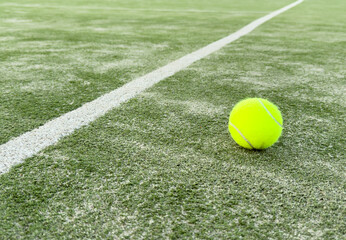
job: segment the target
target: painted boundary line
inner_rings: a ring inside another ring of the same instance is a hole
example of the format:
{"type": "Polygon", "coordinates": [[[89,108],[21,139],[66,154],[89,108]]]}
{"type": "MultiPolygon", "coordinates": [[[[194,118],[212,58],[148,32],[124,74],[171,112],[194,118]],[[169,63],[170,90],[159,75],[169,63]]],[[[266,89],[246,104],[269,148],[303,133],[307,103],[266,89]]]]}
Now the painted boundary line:
{"type": "Polygon", "coordinates": [[[82,127],[102,116],[112,109],[127,101],[162,80],[171,76],[195,62],[215,52],[230,43],[249,33],[262,24],[276,16],[296,6],[305,0],[299,0],[295,2],[256,20],[230,35],[206,46],[164,66],[132,81],[113,91],[85,104],[78,108],[46,123],[40,127],[24,134],[0,146],[0,174],[7,172],[13,166],[22,162],[27,158],[32,156],[45,148],[58,142],[61,138],[70,134],[82,127]]]}

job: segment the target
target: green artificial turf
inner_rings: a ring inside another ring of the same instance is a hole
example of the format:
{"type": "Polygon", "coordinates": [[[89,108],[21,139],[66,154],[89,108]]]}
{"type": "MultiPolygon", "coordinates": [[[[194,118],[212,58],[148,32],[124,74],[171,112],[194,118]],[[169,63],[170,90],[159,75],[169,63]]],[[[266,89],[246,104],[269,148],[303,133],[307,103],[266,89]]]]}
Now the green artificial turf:
{"type": "Polygon", "coordinates": [[[188,3],[184,1],[147,1],[72,1],[60,0],[58,1],[22,1],[0,2],[0,144],[37,127],[54,118],[79,107],[83,104],[117,88],[125,83],[166,64],[227,35],[265,14],[261,11],[272,11],[290,2],[286,0],[277,2],[265,0],[262,7],[256,9],[252,0],[247,0],[240,4],[235,1],[215,1],[218,3],[210,10],[207,1],[202,2],[192,1],[188,3]],[[204,10],[208,12],[191,12],[191,9],[204,10]]]}
{"type": "MultiPolygon", "coordinates": [[[[57,144],[46,149],[0,177],[0,236],[5,239],[339,239],[345,238],[345,129],[345,30],[343,22],[343,11],[345,4],[343,0],[309,0],[279,16],[223,49],[165,80],[86,127],[77,131],[57,144]],[[227,128],[229,111],[236,102],[247,97],[264,97],[278,105],[284,117],[284,132],[278,143],[264,151],[252,151],[240,148],[231,138],[227,128]]],[[[164,51],[157,56],[152,45],[145,48],[141,39],[134,40],[133,45],[145,53],[133,52],[133,62],[138,64],[123,82],[163,64],[227,32],[225,26],[236,29],[250,19],[248,15],[237,19],[225,15],[234,25],[213,26],[216,22],[209,21],[208,32],[200,33],[196,28],[204,14],[178,15],[170,21],[180,21],[184,30],[184,19],[200,16],[192,22],[196,37],[179,31],[169,36],[173,49],[164,51]],[[148,53],[155,57],[148,59],[148,53]]],[[[115,87],[111,75],[102,82],[84,74],[79,77],[93,86],[83,96],[80,86],[70,93],[58,93],[57,89],[49,89],[50,93],[38,102],[74,97],[80,99],[79,104],[115,87]]],[[[24,119],[24,123],[4,122],[22,130],[9,132],[7,136],[13,136],[29,127],[24,119]]],[[[41,119],[34,114],[32,128],[44,120],[45,113],[52,117],[54,112],[48,106],[41,119]]],[[[0,91],[8,91],[8,99],[17,99],[20,103],[24,97],[13,89],[0,91]]],[[[249,1],[248,9],[266,11],[257,1],[249,1]]],[[[181,9],[184,1],[176,5],[167,1],[167,9],[181,9]]],[[[65,53],[59,53],[61,63],[70,65],[65,53]]],[[[265,1],[270,9],[280,2],[284,6],[288,2],[265,1]]],[[[154,30],[147,37],[162,42],[154,30]]],[[[90,58],[84,69],[99,62],[90,58]]],[[[223,6],[219,10],[227,11],[225,1],[214,1],[223,6]]],[[[67,83],[56,80],[55,84],[61,84],[62,89],[68,89],[67,83]]],[[[70,71],[76,71],[78,64],[73,62],[70,71]]],[[[58,100],[54,104],[69,112],[58,100]]],[[[42,85],[39,81],[31,79],[30,84],[42,85]]],[[[143,16],[136,16],[140,20],[149,16],[142,12],[143,16]]],[[[33,99],[42,91],[35,89],[33,99]]],[[[101,49],[99,41],[94,48],[101,49]]],[[[57,64],[52,58],[50,66],[57,64]]],[[[142,25],[144,29],[148,22],[143,21],[142,25]]],[[[9,119],[19,117],[9,114],[9,119]]],[[[49,73],[42,69],[42,76],[49,73]]],[[[123,71],[121,67],[113,73],[123,71]]],[[[15,70],[7,73],[15,75],[15,70]]],[[[38,73],[31,72],[33,78],[38,73]]],[[[213,17],[205,15],[206,20],[213,17]]],[[[125,19],[128,13],[122,13],[125,19]]],[[[111,43],[108,50],[112,51],[111,43]]]]}

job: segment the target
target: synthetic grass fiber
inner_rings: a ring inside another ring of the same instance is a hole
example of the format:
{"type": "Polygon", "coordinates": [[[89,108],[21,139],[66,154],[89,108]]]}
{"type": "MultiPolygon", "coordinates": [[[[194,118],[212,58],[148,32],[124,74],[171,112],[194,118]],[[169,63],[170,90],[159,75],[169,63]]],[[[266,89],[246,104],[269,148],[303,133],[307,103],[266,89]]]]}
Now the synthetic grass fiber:
{"type": "MultiPolygon", "coordinates": [[[[344,0],[306,0],[304,3],[272,20],[245,37],[169,78],[58,143],[46,149],[0,177],[0,237],[6,239],[344,239],[345,235],[345,103],[345,30],[343,13],[346,6],[344,0]],[[285,123],[283,134],[278,143],[264,151],[252,151],[241,148],[232,141],[227,128],[229,112],[235,103],[247,97],[259,97],[268,99],[280,107],[285,123]]],[[[0,55],[1,139],[3,143],[117,87],[133,79],[224,36],[268,12],[288,4],[292,1],[145,1],[97,1],[97,7],[136,8],[136,11],[114,10],[92,10],[94,1],[49,1],[58,8],[23,6],[48,3],[40,1],[15,1],[0,7],[0,55]],[[106,28],[103,33],[94,33],[95,28],[106,28]],[[156,8],[180,11],[151,11],[156,8]],[[206,10],[198,12],[191,9],[206,10]]]]}
{"type": "Polygon", "coordinates": [[[156,0],[136,1],[79,1],[55,0],[48,3],[44,1],[11,1],[11,3],[0,3],[0,111],[0,144],[37,127],[54,118],[79,107],[83,104],[121,86],[135,78],[139,77],[221,38],[226,36],[266,13],[260,11],[272,11],[289,4],[289,0],[278,3],[266,0],[257,8],[248,0],[241,4],[234,2],[230,5],[229,1],[218,1],[212,9],[206,1],[192,1],[189,5],[181,0],[174,3],[163,1],[158,5],[156,0]],[[116,7],[138,8],[143,7],[143,1],[151,11],[143,10],[131,11],[117,10],[116,7]],[[183,9],[191,9],[191,5],[198,9],[214,10],[214,12],[192,13],[183,9]],[[174,12],[161,11],[163,7],[174,12]],[[224,12],[225,8],[235,12],[224,12]]]}
{"type": "Polygon", "coordinates": [[[20,163],[24,160],[36,154],[47,147],[56,144],[62,138],[69,135],[74,131],[94,121],[99,117],[104,115],[110,110],[131,99],[151,87],[155,84],[167,78],[184,69],[197,61],[202,59],[219,50],[225,46],[248,34],[264,23],[303,2],[303,0],[299,0],[252,22],[235,32],[229,35],[180,58],[164,66],[133,80],[130,82],[78,108],[50,121],[39,127],[7,142],[6,144],[0,145],[0,174],[7,172],[12,166],[20,163]]]}

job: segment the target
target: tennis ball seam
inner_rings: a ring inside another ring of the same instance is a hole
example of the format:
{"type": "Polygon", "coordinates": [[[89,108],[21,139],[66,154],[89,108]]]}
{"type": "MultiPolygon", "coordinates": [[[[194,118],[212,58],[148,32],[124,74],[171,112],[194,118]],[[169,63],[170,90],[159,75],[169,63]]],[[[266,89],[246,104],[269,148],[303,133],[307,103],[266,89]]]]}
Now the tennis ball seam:
{"type": "Polygon", "coordinates": [[[266,107],[260,99],[258,99],[258,100],[263,107],[272,119],[282,128],[282,126],[271,113],[266,107]]]}
{"type": "Polygon", "coordinates": [[[249,145],[252,149],[256,149],[255,148],[250,142],[242,133],[232,122],[229,122],[229,123],[240,135],[249,145]]]}

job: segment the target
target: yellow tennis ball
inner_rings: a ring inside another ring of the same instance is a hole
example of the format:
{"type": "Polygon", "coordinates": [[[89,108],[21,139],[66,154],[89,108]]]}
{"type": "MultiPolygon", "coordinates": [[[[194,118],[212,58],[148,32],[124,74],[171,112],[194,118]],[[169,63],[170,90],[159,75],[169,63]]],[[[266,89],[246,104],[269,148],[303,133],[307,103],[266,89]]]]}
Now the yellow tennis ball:
{"type": "Polygon", "coordinates": [[[265,99],[259,98],[250,98],[238,102],[231,111],[229,121],[229,130],[233,139],[241,146],[248,149],[264,149],[273,145],[279,138],[282,132],[283,119],[279,110],[274,104],[265,99]]]}

